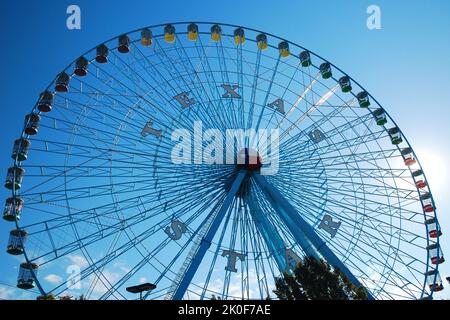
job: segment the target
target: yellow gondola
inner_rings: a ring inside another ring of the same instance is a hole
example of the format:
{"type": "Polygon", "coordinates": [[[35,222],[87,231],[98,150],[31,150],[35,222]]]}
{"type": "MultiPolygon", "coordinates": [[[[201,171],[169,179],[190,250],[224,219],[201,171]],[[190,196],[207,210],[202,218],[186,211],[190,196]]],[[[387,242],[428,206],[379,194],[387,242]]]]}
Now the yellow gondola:
{"type": "Polygon", "coordinates": [[[238,28],[234,30],[234,40],[236,45],[239,45],[244,43],[245,42],[245,38],[244,31],[242,28],[238,28]]]}
{"type": "Polygon", "coordinates": [[[152,32],[148,28],[141,30],[141,44],[145,47],[150,47],[152,44],[152,32]]]}
{"type": "Polygon", "coordinates": [[[192,23],[190,24],[189,24],[187,28],[188,32],[188,40],[192,41],[196,41],[198,38],[198,26],[196,24],[192,23]]]}
{"type": "Polygon", "coordinates": [[[267,40],[267,36],[264,34],[258,34],[256,38],[258,48],[262,50],[268,49],[266,48],[268,47],[267,40]]]}
{"type": "Polygon", "coordinates": [[[281,57],[288,57],[290,55],[289,46],[289,45],[287,41],[283,41],[279,43],[278,47],[281,57]]]}
{"type": "Polygon", "coordinates": [[[173,25],[169,24],[165,26],[164,31],[164,39],[166,42],[173,43],[175,40],[175,28],[173,25]]]}
{"type": "Polygon", "coordinates": [[[211,39],[216,42],[221,40],[221,35],[222,31],[219,25],[216,24],[211,27],[211,39]]]}

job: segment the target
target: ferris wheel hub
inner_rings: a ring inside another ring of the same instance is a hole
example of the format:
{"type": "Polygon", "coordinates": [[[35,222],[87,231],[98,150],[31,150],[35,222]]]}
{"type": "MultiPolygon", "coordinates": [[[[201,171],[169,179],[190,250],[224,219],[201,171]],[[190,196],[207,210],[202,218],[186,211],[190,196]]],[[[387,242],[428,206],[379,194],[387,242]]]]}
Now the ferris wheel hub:
{"type": "Polygon", "coordinates": [[[251,148],[244,148],[242,149],[241,149],[237,156],[237,161],[236,161],[238,170],[239,169],[245,169],[249,171],[258,171],[261,169],[263,162],[259,152],[251,148]]]}

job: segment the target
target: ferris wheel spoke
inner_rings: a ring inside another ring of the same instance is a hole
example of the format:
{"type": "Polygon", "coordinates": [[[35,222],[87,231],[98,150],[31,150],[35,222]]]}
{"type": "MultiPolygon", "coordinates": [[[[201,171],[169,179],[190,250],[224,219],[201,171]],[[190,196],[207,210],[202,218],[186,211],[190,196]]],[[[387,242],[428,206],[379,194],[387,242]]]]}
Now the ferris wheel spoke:
{"type": "MultiPolygon", "coordinates": [[[[196,83],[201,85],[200,93],[197,89],[196,94],[197,97],[203,97],[202,103],[208,102],[208,108],[201,108],[203,115],[207,115],[202,119],[208,119],[209,124],[215,124],[211,127],[221,128],[225,128],[227,123],[223,121],[224,117],[219,115],[218,116],[214,116],[210,109],[214,112],[218,112],[217,103],[219,101],[221,102],[220,95],[215,95],[210,87],[211,93],[211,98],[208,94],[208,92],[204,86],[203,81],[199,78],[199,73],[196,68],[192,65],[191,59],[188,59],[191,69],[189,70],[185,64],[184,67],[187,73],[191,78],[192,84],[196,83]],[[215,96],[220,100],[214,99],[213,100],[213,96],[215,96]],[[214,101],[214,104],[210,103],[214,101]]],[[[177,42],[181,47],[184,54],[187,58],[186,52],[181,42],[177,42]]],[[[201,60],[200,54],[197,58],[201,60]]],[[[215,92],[217,92],[217,85],[215,89],[215,92]]],[[[222,113],[226,109],[221,109],[222,113]]],[[[207,59],[206,54],[203,58],[207,59]]],[[[181,57],[179,51],[177,51],[180,57],[181,57]]]]}
{"type": "MultiPolygon", "coordinates": [[[[377,257],[373,255],[367,254],[368,248],[378,248],[377,244],[372,241],[366,242],[364,237],[361,240],[362,244],[366,244],[367,247],[357,246],[355,248],[355,252],[360,252],[363,256],[359,256],[357,261],[366,262],[361,264],[361,267],[351,262],[353,260],[349,260],[349,263],[359,270],[360,273],[365,274],[366,282],[371,280],[371,276],[366,274],[361,268],[362,266],[377,265],[381,266],[386,270],[386,257],[390,256],[387,252],[377,257]],[[363,258],[364,256],[368,256],[368,260],[363,258]],[[367,260],[367,262],[364,261],[367,260]]],[[[384,279],[384,283],[396,281],[397,278],[402,281],[403,285],[398,285],[396,286],[401,287],[406,284],[411,283],[404,275],[396,271],[393,265],[389,267],[389,270],[377,271],[378,275],[383,279],[384,279]]],[[[417,261],[416,257],[410,257],[414,260],[411,261],[417,261]]],[[[385,286],[382,283],[380,286],[381,287],[385,286]]],[[[378,251],[379,255],[382,251],[378,251]]],[[[382,288],[379,290],[383,290],[382,288]]]]}
{"type": "MultiPolygon", "coordinates": [[[[326,173],[326,177],[330,190],[341,190],[345,192],[365,193],[368,191],[370,195],[383,196],[399,196],[406,200],[418,201],[418,197],[415,188],[408,189],[395,186],[381,180],[382,177],[378,179],[372,175],[367,177],[367,181],[363,181],[359,182],[350,180],[351,176],[347,177],[343,176],[330,170],[326,173]]],[[[289,180],[296,181],[301,185],[303,181],[311,179],[318,176],[316,173],[308,173],[308,167],[304,167],[304,172],[296,176],[280,175],[277,179],[276,177],[277,183],[282,184],[284,183],[283,188],[288,188],[289,184],[289,180]]],[[[312,181],[308,184],[308,188],[300,187],[298,190],[318,189],[323,188],[323,182],[312,181]]],[[[347,167],[346,169],[340,169],[343,171],[349,171],[347,167]]],[[[356,167],[353,171],[357,172],[356,167]]]]}
{"type": "MultiPolygon", "coordinates": [[[[184,244],[180,252],[180,253],[184,251],[190,244],[194,243],[188,255],[189,257],[196,250],[206,227],[210,219],[210,216],[207,216],[203,222],[199,226],[192,234],[188,241],[184,244]]],[[[214,202],[205,201],[203,207],[198,211],[203,212],[210,209],[211,215],[214,215],[217,211],[225,196],[221,194],[215,198],[214,202]],[[210,208],[209,203],[216,203],[210,208]]],[[[168,298],[172,296],[178,285],[179,281],[178,279],[184,275],[185,267],[183,265],[176,275],[176,280],[172,282],[172,284],[167,293],[166,298],[168,298]]],[[[162,273],[156,282],[160,281],[170,266],[178,259],[179,255],[177,255],[162,273]]],[[[148,294],[144,297],[146,297],[150,294],[148,294]]]]}
{"type": "MultiPolygon", "coordinates": [[[[287,225],[280,220],[277,216],[277,212],[272,207],[272,205],[260,188],[254,188],[256,197],[255,196],[255,200],[260,204],[260,208],[263,212],[263,213],[267,218],[268,222],[277,230],[279,235],[284,241],[286,246],[294,246],[294,245],[298,246],[296,239],[293,236],[287,225]]],[[[274,255],[274,251],[270,254],[274,255]]],[[[285,253],[283,249],[283,254],[285,253]]]]}
{"type": "Polygon", "coordinates": [[[260,69],[261,57],[262,54],[261,49],[258,49],[257,54],[256,61],[256,65],[254,69],[253,82],[252,81],[251,94],[249,110],[249,115],[247,121],[247,126],[246,128],[248,129],[252,127],[254,110],[255,106],[256,93],[257,91],[258,81],[260,69]]]}
{"type": "MultiPolygon", "coordinates": [[[[348,120],[341,124],[336,126],[332,123],[332,119],[337,117],[341,117],[340,109],[347,107],[343,106],[339,106],[327,115],[323,114],[319,117],[317,121],[313,121],[312,124],[305,129],[300,131],[286,142],[287,146],[290,146],[297,137],[302,138],[302,142],[305,139],[309,139],[304,142],[308,143],[312,141],[311,136],[305,136],[305,131],[308,135],[315,130],[319,130],[324,138],[317,142],[315,145],[318,149],[332,145],[333,138],[341,136],[344,140],[345,138],[344,133],[349,130],[353,130],[353,128],[367,121],[369,121],[373,119],[368,115],[348,120]],[[332,128],[327,131],[323,131],[325,130],[320,127],[325,125],[327,122],[331,124],[332,128]],[[320,142],[327,141],[328,143],[324,146],[320,146],[320,142]]],[[[303,119],[303,120],[307,117],[312,119],[312,114],[305,113],[298,119],[303,119]]],[[[290,132],[285,130],[280,136],[280,141],[285,137],[287,137],[290,132]]],[[[292,129],[298,125],[295,123],[288,128],[292,129]]]]}
{"type": "MultiPolygon", "coordinates": [[[[313,145],[317,150],[321,150],[323,148],[333,148],[338,149],[336,143],[340,142],[345,144],[345,141],[334,142],[333,139],[339,137],[345,139],[344,133],[345,133],[351,130],[355,127],[363,124],[367,121],[369,121],[372,119],[370,115],[366,115],[349,121],[337,126],[333,126],[330,130],[326,131],[321,131],[322,135],[326,138],[313,145]],[[323,141],[329,142],[326,144],[319,143],[323,141]]],[[[319,123],[314,123],[302,131],[301,131],[295,135],[283,145],[287,149],[300,146],[295,146],[294,141],[300,138],[303,144],[311,144],[315,141],[311,141],[311,137],[305,135],[305,132],[308,133],[312,132],[315,129],[320,128],[319,123]]],[[[382,132],[381,130],[374,132],[370,132],[373,134],[382,132]]],[[[356,136],[357,137],[350,137],[357,140],[361,137],[356,136]]],[[[338,113],[338,109],[332,111],[338,113]]]]}
{"type": "MultiPolygon", "coordinates": [[[[222,242],[223,242],[227,227],[230,221],[231,215],[232,214],[227,214],[224,221],[223,226],[218,239],[218,244],[216,248],[206,277],[205,280],[200,297],[201,299],[205,299],[205,295],[210,283],[211,277],[213,273],[216,266],[217,259],[219,255],[219,250],[220,252],[222,242]]],[[[224,297],[223,293],[222,292],[222,297],[224,297]]]]}
{"type": "Polygon", "coordinates": [[[293,124],[283,131],[283,132],[280,136],[281,140],[286,136],[288,132],[289,132],[296,127],[299,127],[300,123],[302,122],[313,113],[317,110],[319,109],[319,107],[326,103],[335,93],[338,89],[340,85],[335,85],[332,89],[323,95],[317,102],[312,104],[311,107],[298,118],[293,124]]]}
{"type": "MultiPolygon", "coordinates": [[[[255,274],[261,299],[264,299],[270,296],[270,292],[268,280],[266,275],[270,272],[273,279],[277,276],[274,271],[271,261],[270,252],[266,254],[262,253],[268,251],[263,248],[261,237],[250,237],[250,241],[252,242],[253,252],[253,257],[255,268],[255,274]],[[264,264],[266,260],[268,265],[264,264]],[[266,268],[267,269],[271,270],[266,272],[266,268]]],[[[254,222],[255,221],[251,220],[249,225],[251,229],[248,231],[253,234],[257,234],[257,230],[254,222]]]]}
{"type": "MultiPolygon", "coordinates": [[[[46,195],[51,195],[55,194],[58,196],[63,191],[74,191],[78,192],[78,196],[83,195],[91,197],[96,195],[103,195],[109,193],[110,189],[108,184],[92,185],[92,184],[85,186],[79,186],[75,188],[69,189],[64,184],[60,186],[65,189],[56,189],[57,187],[45,191],[46,195]],[[91,192],[91,188],[93,190],[100,190],[100,193],[95,193],[91,192]]],[[[151,190],[155,187],[146,187],[148,179],[142,180],[132,180],[126,181],[118,183],[115,183],[115,186],[123,186],[124,189],[119,190],[121,193],[129,191],[151,190]],[[134,185],[139,183],[143,184],[143,188],[135,189],[134,185]],[[133,185],[133,187],[129,186],[133,185]]],[[[42,202],[42,192],[32,193],[28,192],[23,194],[29,197],[34,195],[39,196],[42,202]]],[[[185,182],[185,185],[189,188],[195,188],[196,186],[189,182],[185,182]]],[[[160,185],[169,184],[170,186],[170,180],[165,182],[161,182],[160,185]]]]}
{"type": "MultiPolygon", "coordinates": [[[[292,105],[286,113],[283,105],[283,110],[279,110],[279,108],[274,107],[269,120],[266,126],[267,130],[274,117],[276,122],[278,122],[275,128],[280,128],[283,122],[297,107],[299,103],[303,100],[307,93],[311,89],[314,84],[316,80],[310,78],[310,84],[306,87],[304,80],[301,84],[304,90],[300,97],[296,99],[296,100],[292,105]],[[278,121],[276,116],[280,113],[282,114],[281,119],[278,121]]],[[[288,92],[296,76],[299,71],[304,75],[304,72],[299,69],[301,63],[299,62],[292,73],[286,86],[278,99],[281,99],[281,101],[285,101],[285,97],[288,92]]],[[[316,78],[320,75],[318,74],[316,78]]],[[[278,101],[280,100],[275,100],[278,101]]]]}
{"type": "Polygon", "coordinates": [[[266,91],[265,97],[262,104],[261,105],[261,109],[257,119],[255,130],[258,131],[258,130],[260,126],[263,115],[265,110],[266,110],[265,106],[267,105],[274,81],[280,64],[281,56],[279,56],[275,63],[268,87],[266,91]]]}
{"type": "MultiPolygon", "coordinates": [[[[231,238],[230,236],[228,247],[229,247],[231,251],[236,252],[236,242],[238,231],[239,226],[241,219],[241,213],[242,211],[239,204],[240,200],[239,198],[235,198],[234,202],[228,215],[230,216],[233,215],[232,223],[230,229],[231,238]]],[[[229,289],[231,281],[231,270],[225,270],[224,282],[222,292],[222,297],[226,300],[229,296],[229,289]]],[[[224,226],[225,231],[227,226],[224,226]]],[[[243,274],[241,271],[241,275],[243,274]]]]}
{"type": "Polygon", "coordinates": [[[225,198],[225,195],[222,195],[214,205],[209,211],[210,212],[202,222],[186,243],[191,243],[192,245],[190,250],[187,256],[188,260],[184,263],[182,265],[177,274],[175,279],[166,295],[166,299],[171,299],[178,289],[180,282],[184,277],[189,264],[191,263],[192,257],[198,251],[200,246],[203,242],[203,238],[209,227],[213,218],[217,215],[220,209],[225,198]]]}
{"type": "MultiPolygon", "coordinates": [[[[125,111],[132,109],[137,115],[142,117],[143,121],[148,121],[149,118],[156,122],[156,123],[164,125],[161,119],[152,119],[155,117],[140,107],[140,103],[143,102],[150,105],[160,112],[165,118],[174,119],[171,115],[166,112],[162,111],[158,105],[151,102],[145,98],[145,94],[143,95],[138,94],[135,90],[128,87],[106,71],[99,69],[106,75],[106,79],[99,78],[99,76],[96,77],[102,84],[107,86],[111,90],[115,92],[114,94],[102,94],[100,89],[95,87],[80,80],[76,80],[80,82],[80,89],[72,88],[72,89],[76,95],[76,93],[95,97],[97,103],[101,102],[103,107],[103,102],[99,101],[99,97],[106,97],[112,104],[109,109],[117,113],[121,110],[117,106],[123,106],[125,111]],[[118,89],[112,86],[115,83],[123,87],[118,89]],[[85,92],[85,87],[94,91],[91,92],[85,92]],[[131,100],[130,98],[134,98],[136,100],[131,100]],[[124,98],[119,100],[118,97],[124,98]],[[124,90],[122,92],[118,90],[124,90]],[[138,106],[133,108],[132,106],[138,106]]],[[[109,119],[112,114],[107,114],[103,119],[109,119]]],[[[92,112],[99,112],[97,108],[93,108],[92,112]]],[[[88,106],[85,104],[80,104],[84,107],[88,106]]],[[[127,115],[122,113],[123,116],[127,115]]],[[[118,71],[122,72],[124,71],[120,70],[118,71]]]]}
{"type": "MultiPolygon", "coordinates": [[[[229,86],[234,86],[230,81],[227,66],[226,60],[224,56],[224,49],[222,44],[222,40],[220,40],[215,43],[218,62],[222,83],[229,86]]],[[[233,93],[229,93],[227,92],[226,96],[229,96],[226,103],[227,111],[231,114],[230,123],[232,126],[232,128],[239,128],[238,120],[236,115],[237,109],[234,100],[235,98],[242,99],[244,95],[233,93]]],[[[238,90],[243,88],[234,88],[238,90]]]]}
{"type": "MultiPolygon", "coordinates": [[[[331,206],[336,206],[337,208],[344,209],[349,212],[353,212],[358,215],[358,210],[349,206],[356,203],[364,203],[365,205],[364,210],[373,214],[372,219],[378,216],[386,214],[387,216],[392,217],[396,213],[407,212],[405,213],[417,214],[417,212],[411,211],[408,212],[407,206],[417,201],[409,200],[402,200],[398,202],[398,206],[390,205],[386,205],[385,203],[367,198],[363,196],[358,196],[358,192],[353,191],[345,192],[339,189],[328,189],[329,195],[327,199],[331,206]],[[333,198],[337,195],[339,196],[337,199],[333,198]],[[403,204],[406,207],[402,207],[403,204]]],[[[304,190],[305,192],[292,191],[292,195],[297,195],[297,198],[302,200],[294,200],[294,196],[292,201],[303,201],[308,203],[305,207],[309,206],[316,207],[317,198],[313,195],[309,197],[310,190],[304,190]]]]}
{"type": "MultiPolygon", "coordinates": [[[[219,86],[212,70],[211,64],[208,58],[207,51],[212,48],[209,44],[206,48],[203,46],[201,38],[199,40],[200,45],[195,45],[196,50],[200,61],[198,66],[196,69],[197,71],[201,65],[202,69],[202,73],[204,73],[206,82],[208,85],[211,96],[221,97],[221,95],[218,88],[219,86]]],[[[228,109],[222,99],[218,99],[217,102],[218,117],[221,119],[222,128],[231,127],[230,119],[228,109]]],[[[196,74],[200,73],[196,71],[196,74]]]]}
{"type": "MultiPolygon", "coordinates": [[[[188,63],[180,63],[180,61],[173,60],[166,52],[162,47],[160,43],[156,39],[154,52],[158,57],[162,65],[167,66],[171,66],[166,68],[169,74],[173,74],[177,75],[172,79],[177,79],[177,86],[176,88],[172,85],[173,81],[170,81],[164,78],[162,74],[158,73],[160,77],[162,77],[165,83],[169,84],[172,88],[173,92],[175,93],[174,98],[181,94],[186,90],[190,90],[195,91],[197,97],[205,96],[203,90],[199,89],[194,81],[190,79],[188,83],[184,76],[190,76],[194,73],[192,70],[187,69],[186,64],[188,63]],[[178,70],[177,65],[183,66],[187,71],[186,75],[182,75],[180,71],[178,70]],[[178,81],[179,80],[183,82],[181,86],[178,81]]],[[[204,112],[204,108],[193,108],[190,103],[186,106],[181,106],[188,109],[188,113],[192,112],[193,113],[201,118],[207,118],[210,122],[215,123],[215,119],[211,117],[206,113],[204,112]]],[[[139,47],[135,46],[137,51],[146,58],[142,52],[139,47]]],[[[179,54],[179,50],[177,49],[177,53],[179,54]]],[[[180,55],[178,56],[182,59],[180,55]]],[[[151,63],[147,60],[149,64],[151,63]]]]}
{"type": "MultiPolygon", "coordinates": [[[[242,48],[242,44],[237,45],[237,58],[236,56],[237,64],[237,81],[238,87],[241,87],[241,95],[242,97],[239,102],[240,116],[239,114],[240,120],[240,128],[245,128],[245,124],[244,103],[244,98],[245,94],[244,89],[245,89],[244,82],[243,60],[242,48]]],[[[246,80],[250,83],[248,79],[246,80]]]]}
{"type": "MultiPolygon", "coordinates": [[[[152,143],[140,138],[136,138],[136,135],[141,136],[140,132],[134,127],[134,132],[122,130],[123,134],[120,134],[108,131],[104,126],[103,120],[108,116],[106,113],[102,113],[105,118],[101,119],[91,119],[93,124],[82,124],[64,119],[47,116],[46,118],[53,123],[51,124],[42,124],[42,127],[52,130],[69,134],[77,133],[80,139],[82,138],[89,141],[92,144],[88,139],[93,136],[97,138],[98,141],[109,147],[114,139],[120,138],[135,144],[142,144],[152,146],[152,143]]],[[[134,124],[123,122],[118,119],[117,125],[124,123],[131,126],[134,124]]],[[[114,119],[111,115],[109,119],[114,119]]],[[[100,113],[102,112],[96,111],[100,113]]],[[[110,127],[108,127],[109,131],[110,127]]]]}
{"type": "MultiPolygon", "coordinates": [[[[172,123],[179,123],[175,116],[166,109],[164,109],[146,98],[145,99],[146,93],[141,87],[133,89],[128,86],[128,85],[117,79],[107,72],[103,70],[107,77],[114,79],[113,83],[116,83],[120,85],[126,96],[130,93],[140,98],[137,100],[141,100],[157,110],[158,110],[161,115],[172,121],[172,123]],[[142,92],[142,94],[135,91],[137,90],[142,92]]],[[[159,95],[165,99],[167,104],[172,107],[172,110],[177,110],[177,108],[170,99],[166,98],[167,94],[164,95],[158,91],[152,86],[144,79],[144,80],[148,87],[149,91],[157,91],[159,95]]],[[[130,81],[134,83],[130,76],[125,73],[122,69],[116,66],[119,72],[130,81]]],[[[141,78],[140,75],[136,75],[135,71],[131,68],[130,68],[128,64],[124,63],[127,69],[127,70],[131,70],[131,73],[141,78]]],[[[156,122],[154,123],[159,123],[157,119],[153,119],[153,116],[151,120],[156,122]]],[[[116,90],[116,92],[120,94],[121,92],[116,90]]],[[[126,100],[133,104],[129,99],[126,100]]],[[[119,57],[118,59],[123,62],[119,57]]],[[[165,125],[166,128],[169,125],[165,125]]],[[[174,88],[171,89],[174,90],[174,88]]]]}
{"type": "MultiPolygon", "coordinates": [[[[160,232],[158,226],[152,227],[152,228],[137,236],[133,239],[129,239],[134,246],[135,247],[154,234],[160,232]]],[[[124,248],[123,247],[116,249],[122,251],[117,252],[111,252],[111,254],[108,254],[107,257],[111,257],[113,259],[117,258],[128,251],[126,250],[120,250],[124,248]]],[[[112,260],[107,261],[103,262],[100,261],[96,262],[96,269],[100,268],[105,265],[111,262],[112,260]]],[[[83,270],[84,275],[81,278],[85,278],[91,274],[96,270],[93,269],[91,270],[83,270]]],[[[163,226],[169,223],[172,217],[168,217],[159,223],[159,226],[163,226]]],[[[187,221],[187,223],[191,223],[189,222],[199,216],[198,214],[193,214],[187,221]]],[[[162,245],[156,253],[156,251],[152,253],[153,255],[160,251],[169,240],[162,243],[162,245]]],[[[203,213],[203,209],[198,211],[203,213]]],[[[115,292],[110,292],[109,295],[114,293],[115,292]]],[[[186,245],[189,243],[187,241],[186,245]]]]}
{"type": "MultiPolygon", "coordinates": [[[[91,264],[80,272],[80,281],[95,273],[99,269],[116,259],[125,253],[129,250],[132,249],[135,244],[146,239],[149,235],[150,231],[149,229],[141,234],[133,241],[127,242],[122,245],[113,251],[110,252],[100,259],[91,264]]],[[[66,288],[62,288],[67,284],[63,283],[52,290],[54,292],[58,292],[58,290],[64,291],[66,288]]]]}
{"type": "MultiPolygon", "coordinates": [[[[303,88],[303,92],[298,97],[286,113],[282,116],[281,120],[277,122],[276,128],[280,128],[285,120],[295,111],[300,103],[305,99],[307,95],[312,89],[318,78],[318,74],[314,79],[313,78],[307,86],[303,80],[302,84],[303,88]]],[[[284,92],[284,95],[290,86],[290,85],[295,74],[295,72],[284,92]]],[[[300,63],[296,66],[295,70],[297,73],[300,63]]],[[[303,76],[303,71],[302,74],[303,76]]]]}
{"type": "MultiPolygon", "coordinates": [[[[100,207],[84,210],[79,214],[83,213],[88,215],[92,214],[88,211],[94,211],[97,219],[99,219],[102,215],[103,214],[98,214],[98,210],[102,208],[112,207],[111,211],[106,211],[104,214],[108,215],[114,212],[115,208],[112,203],[107,205],[100,207]]],[[[151,208],[144,210],[143,212],[141,209],[138,215],[130,217],[130,219],[138,218],[142,218],[144,214],[148,213],[151,210],[155,210],[151,208]]],[[[50,220],[46,221],[40,222],[45,224],[46,226],[45,231],[52,230],[47,227],[47,225],[51,222],[55,222],[55,220],[50,220]]],[[[85,217],[81,216],[79,221],[84,221],[85,217]]],[[[36,227],[37,224],[33,224],[26,227],[36,227]]],[[[166,203],[170,201],[172,200],[170,198],[166,198],[166,203]]],[[[140,207],[140,203],[136,203],[136,207],[140,207]]],[[[119,219],[117,218],[111,218],[114,220],[118,221],[119,219]]],[[[100,226],[101,224],[104,228],[104,221],[102,225],[102,223],[98,223],[100,226]]],[[[120,227],[119,223],[115,226],[118,228],[120,227]]],[[[174,201],[177,197],[176,195],[173,197],[174,201]]],[[[72,223],[77,222],[72,219],[72,223]]],[[[120,223],[121,222],[123,222],[123,219],[120,219],[120,223]]],[[[132,198],[131,200],[136,200],[136,198],[132,198]]],[[[143,197],[141,196],[140,195],[139,200],[143,197]]],[[[59,225],[55,226],[58,227],[62,227],[59,225]]],[[[162,205],[159,205],[161,208],[162,210],[162,205]]],[[[165,205],[164,204],[164,208],[167,209],[165,205]]],[[[190,202],[191,205],[194,202],[190,202]]],[[[61,220],[64,222],[67,220],[61,220]]],[[[180,205],[179,201],[177,204],[180,205]]],[[[133,208],[132,206],[131,209],[133,208]]]]}
{"type": "Polygon", "coordinates": [[[192,57],[190,58],[181,42],[180,41],[176,43],[177,48],[179,44],[180,48],[177,52],[180,59],[186,59],[186,64],[182,64],[188,76],[190,76],[190,80],[193,84],[197,84],[201,86],[200,88],[195,87],[193,88],[197,88],[196,93],[198,97],[202,97],[202,103],[208,103],[208,107],[204,110],[202,109],[206,115],[210,123],[213,123],[217,127],[226,127],[221,116],[214,117],[214,115],[207,111],[212,108],[216,108],[216,106],[210,102],[213,102],[214,91],[209,88],[211,94],[208,94],[208,91],[199,75],[199,68],[202,63],[202,59],[200,55],[196,58],[200,60],[200,64],[199,67],[195,68],[192,62],[192,57]],[[187,63],[190,67],[190,69],[187,67],[187,63]],[[181,55],[180,50],[182,53],[181,55]]]}
{"type": "MultiPolygon", "coordinates": [[[[398,236],[403,238],[406,241],[412,245],[420,246],[412,242],[416,240],[421,237],[411,232],[407,232],[400,227],[388,223],[387,221],[376,218],[376,216],[368,216],[365,214],[355,212],[355,215],[358,215],[369,218],[367,221],[371,224],[362,224],[360,226],[370,230],[381,235],[382,238],[374,238],[379,242],[385,242],[388,246],[392,245],[384,239],[385,236],[392,236],[393,229],[395,229],[398,236]],[[409,235],[408,239],[404,238],[409,235]],[[373,222],[377,222],[376,226],[373,222]]],[[[353,221],[355,221],[354,217],[342,213],[348,212],[352,212],[352,209],[348,207],[340,205],[341,202],[336,201],[334,204],[330,204],[328,209],[316,208],[327,213],[325,214],[330,214],[333,218],[337,218],[341,223],[345,223],[351,228],[353,228],[353,221]],[[341,211],[341,213],[332,210],[332,207],[335,207],[336,209],[341,211]]],[[[317,207],[314,200],[306,205],[311,208],[317,207]]],[[[345,232],[345,229],[341,229],[343,230],[339,232],[345,232]]],[[[372,233],[370,237],[375,237],[372,233]]],[[[415,257],[409,256],[413,259],[415,257]]],[[[392,218],[394,215],[389,216],[392,218]]],[[[349,236],[353,236],[350,233],[349,236]]],[[[363,221],[359,222],[363,223],[363,221]]],[[[374,243],[371,247],[373,247],[374,243]]]]}
{"type": "MultiPolygon", "coordinates": [[[[380,241],[378,238],[375,243],[369,239],[369,242],[366,242],[365,237],[361,237],[357,245],[356,243],[353,250],[352,248],[352,254],[356,254],[360,253],[363,255],[358,255],[356,261],[361,262],[361,266],[368,265],[369,261],[375,261],[378,263],[383,263],[385,257],[389,257],[391,255],[389,253],[384,251],[380,246],[380,241]],[[372,249],[373,253],[377,253],[379,255],[378,257],[367,252],[370,252],[369,248],[377,248],[378,251],[374,251],[372,249]],[[367,259],[363,257],[368,257],[367,259]]],[[[351,234],[344,234],[346,233],[340,235],[340,238],[344,238],[346,242],[351,242],[352,236],[351,234]]],[[[336,241],[329,244],[337,251],[341,251],[342,245],[337,245],[336,241]]],[[[359,269],[359,273],[366,274],[362,269],[360,269],[359,265],[353,264],[355,268],[359,269]]],[[[389,274],[383,274],[387,280],[389,278],[389,274]]],[[[342,256],[346,256],[343,252],[339,252],[342,256]]],[[[370,276],[365,275],[367,279],[370,279],[370,276]]],[[[397,252],[397,248],[393,248],[394,251],[397,252]]],[[[371,239],[374,235],[370,235],[371,239]]],[[[339,239],[335,240],[339,242],[339,239]]],[[[412,256],[411,258],[415,260],[412,256]]],[[[349,260],[345,259],[348,261],[353,261],[349,260]]]]}
{"type": "MultiPolygon", "coordinates": [[[[376,233],[379,233],[381,237],[388,236],[392,236],[392,232],[396,233],[398,237],[402,237],[412,245],[414,245],[413,241],[417,240],[420,236],[402,229],[401,226],[390,225],[387,221],[380,219],[376,217],[370,216],[368,214],[354,213],[355,216],[361,216],[357,221],[361,228],[367,231],[372,231],[376,233]],[[408,240],[406,240],[406,236],[410,236],[408,240]]],[[[331,204],[328,208],[324,210],[325,213],[330,215],[334,218],[339,219],[339,221],[346,224],[350,228],[354,227],[354,221],[355,219],[351,213],[350,208],[335,205],[331,204]]],[[[314,202],[307,203],[310,207],[314,207],[314,202]]],[[[376,239],[379,240],[384,240],[382,239],[376,239]]]]}
{"type": "Polygon", "coordinates": [[[204,237],[202,241],[185,270],[184,274],[177,286],[176,290],[173,295],[173,299],[180,299],[182,298],[200,263],[209,247],[210,243],[221,223],[229,208],[232,203],[233,199],[241,184],[246,174],[246,171],[240,171],[237,175],[222,205],[220,210],[217,214],[214,220],[212,220],[207,232],[204,237]]]}

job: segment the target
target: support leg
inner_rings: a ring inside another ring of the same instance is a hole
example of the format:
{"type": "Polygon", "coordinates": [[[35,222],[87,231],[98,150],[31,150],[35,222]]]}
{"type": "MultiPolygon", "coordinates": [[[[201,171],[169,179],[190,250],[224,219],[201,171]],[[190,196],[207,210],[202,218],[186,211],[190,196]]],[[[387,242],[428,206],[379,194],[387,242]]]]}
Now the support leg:
{"type": "MultiPolygon", "coordinates": [[[[362,286],[359,281],[351,272],[329,248],[323,240],[319,237],[315,231],[299,214],[296,210],[279,191],[268,182],[265,177],[259,174],[253,174],[254,179],[266,195],[282,219],[296,239],[299,234],[301,236],[298,241],[304,241],[303,234],[315,248],[333,267],[337,268],[346,275],[351,282],[358,287],[362,286]]],[[[368,292],[369,299],[374,299],[372,295],[368,292]]]]}
{"type": "Polygon", "coordinates": [[[234,198],[242,182],[247,174],[247,171],[243,170],[237,173],[237,175],[230,189],[227,194],[223,204],[211,225],[207,233],[204,238],[203,238],[197,251],[172,297],[175,300],[181,300],[183,297],[202,260],[211,244],[211,240],[212,241],[221,223],[233,201],[234,198]]]}

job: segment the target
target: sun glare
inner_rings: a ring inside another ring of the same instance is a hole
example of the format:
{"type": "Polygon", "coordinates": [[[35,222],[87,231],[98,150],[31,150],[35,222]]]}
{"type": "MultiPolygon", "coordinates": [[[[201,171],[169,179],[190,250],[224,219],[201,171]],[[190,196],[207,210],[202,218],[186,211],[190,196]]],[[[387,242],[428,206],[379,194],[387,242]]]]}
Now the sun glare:
{"type": "Polygon", "coordinates": [[[441,192],[445,185],[448,180],[448,173],[449,173],[445,159],[447,158],[445,154],[439,154],[433,150],[420,150],[417,155],[424,171],[427,177],[428,182],[433,192],[441,192]]]}

